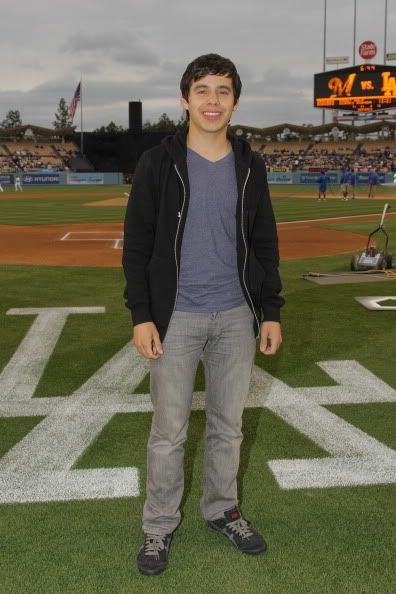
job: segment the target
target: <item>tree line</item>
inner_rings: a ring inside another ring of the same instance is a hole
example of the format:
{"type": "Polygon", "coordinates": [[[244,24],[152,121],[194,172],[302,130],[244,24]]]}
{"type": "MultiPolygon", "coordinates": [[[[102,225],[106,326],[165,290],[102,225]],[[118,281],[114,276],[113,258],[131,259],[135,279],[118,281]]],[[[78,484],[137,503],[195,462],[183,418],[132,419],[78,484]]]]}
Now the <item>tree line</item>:
{"type": "MultiPolygon", "coordinates": [[[[157,120],[153,122],[146,120],[143,125],[143,132],[161,132],[174,133],[183,126],[184,122],[183,116],[176,121],[172,119],[164,112],[157,120]]],[[[54,121],[52,122],[54,129],[60,129],[72,127],[72,122],[69,113],[69,108],[64,98],[60,98],[57,110],[54,115],[55,117],[54,121]]],[[[5,118],[1,122],[0,127],[5,128],[15,128],[23,125],[21,115],[19,110],[10,109],[7,113],[5,118]]],[[[117,125],[113,120],[106,125],[93,130],[94,133],[108,133],[115,134],[129,131],[121,125],[117,125]]]]}

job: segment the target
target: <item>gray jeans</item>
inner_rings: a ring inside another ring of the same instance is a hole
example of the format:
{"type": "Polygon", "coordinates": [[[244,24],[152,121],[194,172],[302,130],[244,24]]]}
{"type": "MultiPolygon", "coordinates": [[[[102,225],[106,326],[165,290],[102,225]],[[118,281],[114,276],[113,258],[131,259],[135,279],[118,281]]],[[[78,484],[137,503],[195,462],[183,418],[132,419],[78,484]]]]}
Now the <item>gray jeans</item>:
{"type": "Polygon", "coordinates": [[[143,515],[143,531],[161,535],[172,532],[180,522],[180,504],[184,487],[184,443],[186,439],[196,372],[201,355],[204,360],[206,392],[206,414],[207,428],[205,442],[204,480],[201,510],[207,520],[217,519],[226,510],[237,504],[237,477],[242,436],[241,429],[243,411],[248,392],[256,345],[253,327],[253,314],[245,302],[240,306],[226,311],[209,313],[174,312],[163,345],[164,354],[158,359],[150,361],[150,390],[154,411],[147,451],[147,474],[146,497],[143,515]]]}

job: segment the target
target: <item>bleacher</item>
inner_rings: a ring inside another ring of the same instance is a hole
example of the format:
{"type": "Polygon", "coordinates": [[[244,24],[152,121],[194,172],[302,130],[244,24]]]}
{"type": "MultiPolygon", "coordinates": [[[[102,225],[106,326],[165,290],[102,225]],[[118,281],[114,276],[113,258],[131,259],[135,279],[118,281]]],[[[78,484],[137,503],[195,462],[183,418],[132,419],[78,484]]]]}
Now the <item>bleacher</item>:
{"type": "Polygon", "coordinates": [[[359,142],[355,141],[354,142],[342,141],[330,141],[328,142],[318,142],[313,145],[310,150],[318,152],[324,154],[351,155],[355,153],[359,146],[359,142]]]}
{"type": "Polygon", "coordinates": [[[60,142],[55,142],[51,145],[56,149],[57,153],[63,156],[69,156],[74,155],[78,153],[78,149],[74,143],[70,142],[58,143],[60,142]]]}
{"type": "Polygon", "coordinates": [[[69,170],[69,160],[78,154],[78,148],[74,143],[70,142],[61,143],[43,142],[38,143],[32,142],[7,142],[0,145],[0,167],[1,171],[29,171],[37,169],[52,169],[56,171],[65,171],[69,170]]]}
{"type": "Polygon", "coordinates": [[[264,150],[264,154],[269,155],[280,154],[292,156],[297,155],[304,154],[308,148],[312,143],[307,141],[296,142],[290,141],[286,141],[284,142],[280,141],[278,142],[269,142],[265,143],[264,150]]]}
{"type": "Polygon", "coordinates": [[[369,141],[365,141],[362,143],[360,148],[361,152],[365,152],[367,154],[371,154],[384,153],[388,151],[394,155],[396,155],[396,141],[386,140],[373,140],[369,141]]]}
{"type": "Polygon", "coordinates": [[[35,156],[46,156],[52,154],[51,145],[42,145],[34,144],[30,142],[13,142],[4,144],[5,148],[12,154],[23,153],[29,153],[35,156]]]}
{"type": "Polygon", "coordinates": [[[380,172],[396,171],[396,141],[388,140],[342,141],[327,141],[323,142],[303,141],[288,141],[268,142],[257,140],[251,143],[252,148],[263,155],[268,167],[285,167],[292,171],[301,170],[340,170],[346,168],[352,168],[364,172],[373,167],[380,172]]]}

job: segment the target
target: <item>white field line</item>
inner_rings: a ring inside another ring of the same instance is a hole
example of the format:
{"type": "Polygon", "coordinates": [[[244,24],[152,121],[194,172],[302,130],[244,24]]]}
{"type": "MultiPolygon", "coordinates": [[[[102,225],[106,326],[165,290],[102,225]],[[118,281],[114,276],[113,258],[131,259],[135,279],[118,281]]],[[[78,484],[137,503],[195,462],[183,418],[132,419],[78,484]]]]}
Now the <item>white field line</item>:
{"type": "MultiPolygon", "coordinates": [[[[59,240],[64,241],[114,241],[113,249],[122,249],[122,245],[124,233],[120,232],[121,237],[117,238],[113,237],[91,238],[86,237],[72,238],[69,236],[74,235],[102,234],[103,235],[107,232],[101,231],[89,231],[79,232],[75,232],[68,232],[59,240]]],[[[277,226],[292,225],[300,225],[308,223],[318,223],[331,221],[334,222],[351,219],[371,219],[377,215],[370,214],[365,215],[350,215],[338,217],[331,217],[316,219],[311,219],[283,222],[277,223],[277,226]]],[[[388,217],[396,216],[396,213],[388,213],[388,217]]]]}
{"type": "MultiPolygon", "coordinates": [[[[371,218],[377,216],[376,214],[369,214],[365,215],[351,215],[339,217],[333,217],[317,219],[300,220],[284,222],[277,223],[278,226],[284,225],[288,225],[306,223],[311,223],[327,221],[335,221],[349,219],[366,219],[371,218]]],[[[396,213],[387,214],[387,218],[396,216],[396,213]]]]}
{"type": "MultiPolygon", "coordinates": [[[[148,372],[148,365],[128,343],[71,394],[58,398],[32,398],[69,315],[104,313],[106,308],[94,307],[75,308],[20,308],[8,310],[6,315],[31,315],[35,311],[38,316],[6,368],[6,373],[0,374],[0,416],[20,417],[38,413],[41,404],[45,418],[0,458],[0,503],[16,503],[137,497],[140,492],[139,469],[134,467],[114,468],[75,469],[75,464],[116,414],[150,412],[152,407],[149,395],[134,392],[148,372]]],[[[280,488],[288,490],[313,488],[346,487],[360,485],[396,484],[396,451],[329,411],[325,406],[335,404],[396,402],[396,391],[356,361],[341,361],[320,361],[316,364],[334,381],[336,385],[305,388],[293,388],[254,365],[246,408],[267,408],[328,453],[324,458],[289,458],[269,460],[268,464],[280,488]]],[[[205,401],[201,393],[195,393],[193,410],[204,410],[205,401]]]]}
{"type": "Polygon", "coordinates": [[[96,231],[75,231],[66,233],[60,240],[65,241],[90,242],[94,241],[109,242],[113,242],[112,249],[122,249],[123,243],[124,233],[122,232],[119,233],[120,237],[114,237],[114,232],[96,231]],[[101,233],[102,237],[85,237],[89,234],[90,235],[97,234],[97,235],[101,233]],[[106,233],[113,234],[109,237],[105,237],[106,233]],[[80,237],[70,237],[73,235],[77,235],[80,237]]]}

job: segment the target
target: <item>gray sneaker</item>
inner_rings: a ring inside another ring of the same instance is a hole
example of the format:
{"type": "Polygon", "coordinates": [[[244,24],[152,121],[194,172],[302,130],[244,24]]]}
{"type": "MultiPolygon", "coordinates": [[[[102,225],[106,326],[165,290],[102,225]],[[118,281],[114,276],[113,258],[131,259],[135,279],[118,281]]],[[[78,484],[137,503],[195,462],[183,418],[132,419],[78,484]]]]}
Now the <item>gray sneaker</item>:
{"type": "Polygon", "coordinates": [[[169,534],[161,536],[145,533],[145,537],[143,545],[140,547],[137,558],[137,564],[139,571],[145,575],[152,576],[161,574],[166,568],[168,564],[168,555],[172,537],[172,534],[169,534]]]}
{"type": "Polygon", "coordinates": [[[224,512],[224,516],[215,520],[206,522],[209,527],[223,534],[237,549],[246,554],[257,555],[264,553],[267,549],[267,543],[257,531],[248,525],[247,521],[243,518],[237,507],[224,512]]]}

